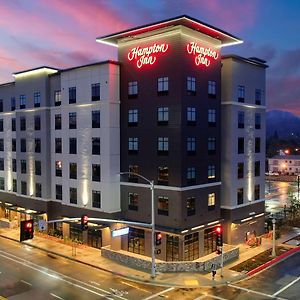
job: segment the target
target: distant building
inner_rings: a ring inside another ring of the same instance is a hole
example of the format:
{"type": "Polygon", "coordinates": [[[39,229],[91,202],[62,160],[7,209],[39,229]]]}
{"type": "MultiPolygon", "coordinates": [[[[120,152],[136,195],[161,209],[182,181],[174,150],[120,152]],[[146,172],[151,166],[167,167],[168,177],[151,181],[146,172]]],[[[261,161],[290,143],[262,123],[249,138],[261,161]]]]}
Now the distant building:
{"type": "Polygon", "coordinates": [[[296,175],[300,174],[300,155],[278,155],[268,159],[269,172],[271,173],[275,173],[287,175],[296,175]]]}

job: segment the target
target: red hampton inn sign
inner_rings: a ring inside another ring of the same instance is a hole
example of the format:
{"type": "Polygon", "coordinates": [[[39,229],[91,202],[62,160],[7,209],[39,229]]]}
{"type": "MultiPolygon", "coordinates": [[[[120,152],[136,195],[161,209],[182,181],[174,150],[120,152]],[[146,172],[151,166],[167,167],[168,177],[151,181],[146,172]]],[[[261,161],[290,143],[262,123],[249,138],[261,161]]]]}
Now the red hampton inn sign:
{"type": "Polygon", "coordinates": [[[210,48],[211,47],[206,47],[200,46],[195,42],[190,42],[186,47],[188,54],[193,55],[194,55],[195,59],[195,63],[197,66],[201,65],[205,65],[207,68],[210,64],[212,59],[213,60],[217,60],[219,56],[219,55],[217,51],[210,48]]]}
{"type": "Polygon", "coordinates": [[[129,51],[127,56],[129,61],[136,61],[136,64],[138,68],[140,68],[145,65],[152,65],[156,62],[158,53],[162,53],[162,54],[167,52],[169,48],[169,44],[162,43],[160,44],[155,43],[150,46],[146,47],[142,47],[144,48],[138,46],[133,48],[129,51]]]}

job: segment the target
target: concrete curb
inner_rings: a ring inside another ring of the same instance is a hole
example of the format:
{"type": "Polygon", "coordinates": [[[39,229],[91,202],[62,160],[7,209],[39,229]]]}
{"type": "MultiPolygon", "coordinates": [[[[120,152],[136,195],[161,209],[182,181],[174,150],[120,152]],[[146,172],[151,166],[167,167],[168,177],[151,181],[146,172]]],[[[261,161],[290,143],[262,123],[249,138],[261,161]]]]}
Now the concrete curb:
{"type": "Polygon", "coordinates": [[[290,250],[289,250],[282,254],[263,264],[248,272],[247,274],[249,277],[252,276],[257,273],[263,270],[285,258],[291,255],[300,250],[300,246],[298,246],[294,248],[290,250]]]}

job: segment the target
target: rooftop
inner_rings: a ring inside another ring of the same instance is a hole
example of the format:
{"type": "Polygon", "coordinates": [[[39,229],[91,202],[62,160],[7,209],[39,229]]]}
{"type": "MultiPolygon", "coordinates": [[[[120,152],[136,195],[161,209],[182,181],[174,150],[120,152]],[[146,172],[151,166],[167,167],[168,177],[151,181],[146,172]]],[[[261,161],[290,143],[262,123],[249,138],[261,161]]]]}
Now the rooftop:
{"type": "Polygon", "coordinates": [[[224,55],[223,54],[222,59],[229,59],[229,58],[241,61],[255,65],[261,67],[266,68],[270,67],[266,64],[266,61],[256,57],[245,58],[234,54],[227,54],[229,55],[224,55]]]}
{"type": "Polygon", "coordinates": [[[127,30],[112,34],[96,38],[96,42],[107,44],[114,46],[118,46],[118,41],[122,39],[126,39],[131,40],[145,36],[156,32],[163,29],[168,30],[175,26],[180,25],[187,27],[191,29],[205,34],[211,37],[220,41],[222,46],[232,45],[242,43],[242,40],[224,31],[186,15],[182,15],[174,18],[168,19],[153,23],[133,28],[127,30]]]}

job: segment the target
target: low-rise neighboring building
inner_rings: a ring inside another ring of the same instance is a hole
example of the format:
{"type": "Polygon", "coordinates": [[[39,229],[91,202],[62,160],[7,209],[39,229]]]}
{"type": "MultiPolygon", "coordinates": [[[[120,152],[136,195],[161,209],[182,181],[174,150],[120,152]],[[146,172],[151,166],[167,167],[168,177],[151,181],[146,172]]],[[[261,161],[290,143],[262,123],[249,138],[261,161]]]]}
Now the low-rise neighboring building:
{"type": "Polygon", "coordinates": [[[296,175],[300,174],[300,155],[278,155],[268,159],[268,169],[270,174],[277,174],[292,175],[296,175]]]}

